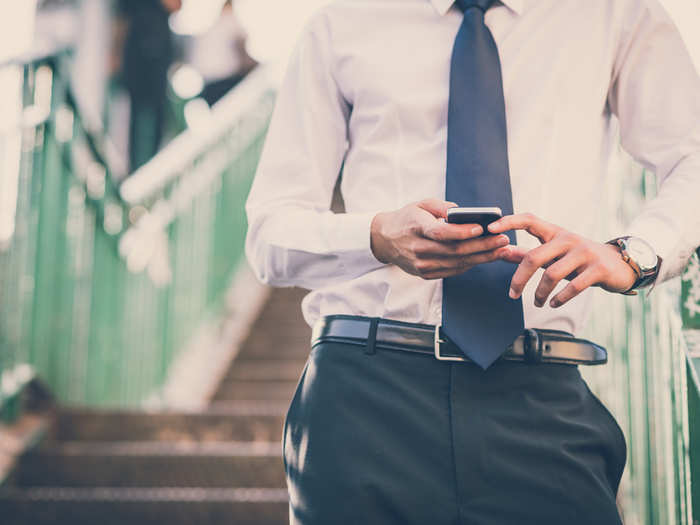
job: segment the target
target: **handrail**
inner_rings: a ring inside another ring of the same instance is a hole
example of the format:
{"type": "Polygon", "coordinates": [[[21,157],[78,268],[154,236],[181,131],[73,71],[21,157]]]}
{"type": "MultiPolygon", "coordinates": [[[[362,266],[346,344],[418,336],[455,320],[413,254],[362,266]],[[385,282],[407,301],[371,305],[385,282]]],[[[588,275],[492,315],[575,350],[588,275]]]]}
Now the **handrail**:
{"type": "MultiPolygon", "coordinates": [[[[33,126],[14,133],[12,146],[18,153],[18,171],[4,174],[16,182],[16,209],[11,212],[17,227],[0,254],[0,416],[16,399],[18,381],[27,376],[23,362],[31,365],[63,403],[134,406],[159,393],[179,352],[204,320],[208,321],[225,307],[224,295],[242,262],[245,227],[244,201],[252,180],[274,100],[274,87],[261,68],[214,107],[207,129],[188,130],[126,182],[125,188],[135,188],[138,199],[126,203],[113,179],[107,143],[84,123],[68,82],[62,57],[44,60],[51,69],[49,97],[40,96],[37,100],[48,100],[49,118],[36,119],[33,126]]],[[[34,75],[29,64],[20,72],[30,93],[34,75]]]]}
{"type": "Polygon", "coordinates": [[[273,69],[268,66],[258,66],[231,91],[215,104],[205,126],[187,129],[171,141],[146,164],[138,169],[120,185],[120,193],[123,200],[132,206],[142,203],[161,191],[181,175],[182,166],[194,162],[199,155],[208,148],[225,132],[230,129],[231,123],[243,119],[250,110],[266,95],[271,102],[275,84],[273,69]]]}
{"type": "Polygon", "coordinates": [[[258,67],[214,106],[204,125],[188,129],[183,132],[120,185],[120,200],[130,207],[131,225],[120,235],[119,252],[131,272],[138,273],[146,271],[156,286],[168,286],[172,278],[166,231],[177,218],[188,211],[195,200],[209,190],[231,159],[241,156],[260,136],[260,130],[266,129],[274,103],[275,67],[258,67]]]}
{"type": "Polygon", "coordinates": [[[101,124],[88,126],[86,123],[83,113],[77,100],[71,85],[69,84],[66,90],[66,104],[75,116],[75,120],[80,130],[84,135],[91,154],[95,160],[101,164],[111,174],[113,179],[120,180],[126,175],[126,168],[125,164],[116,151],[110,139],[106,134],[101,124]]]}
{"type": "Polygon", "coordinates": [[[34,41],[34,47],[25,53],[0,61],[0,69],[10,66],[38,64],[53,59],[61,54],[70,53],[73,51],[72,45],[68,43],[49,40],[34,41]]]}
{"type": "MultiPolygon", "coordinates": [[[[22,130],[26,130],[34,128],[48,121],[51,115],[50,98],[42,97],[46,100],[42,100],[37,103],[30,104],[20,110],[19,116],[16,122],[11,120],[0,123],[0,137],[22,130]]],[[[35,67],[37,71],[41,71],[40,67],[44,65],[52,72],[57,58],[70,52],[70,49],[65,47],[57,47],[54,54],[38,53],[35,55],[26,55],[8,60],[0,64],[0,70],[13,68],[19,70],[24,67],[35,67]]],[[[45,92],[47,86],[44,86],[40,91],[45,92]]],[[[49,84],[52,81],[48,79],[49,84]]]]}
{"type": "MultiPolygon", "coordinates": [[[[64,46],[56,46],[49,49],[3,61],[0,65],[0,71],[6,72],[5,81],[15,83],[17,97],[23,92],[31,95],[31,102],[25,107],[17,108],[15,119],[9,118],[0,132],[0,146],[3,156],[7,159],[14,157],[15,162],[2,165],[8,172],[0,172],[0,186],[3,193],[3,205],[0,209],[0,229],[2,233],[2,244],[0,248],[0,270],[4,269],[1,262],[12,255],[7,253],[11,246],[15,234],[17,207],[22,174],[23,144],[23,136],[34,130],[48,126],[52,115],[52,96],[55,64],[57,59],[68,54],[69,50],[64,46]],[[27,90],[25,71],[33,68],[34,84],[27,90]]],[[[26,363],[24,356],[18,355],[15,348],[7,347],[16,335],[16,330],[8,331],[3,317],[0,327],[0,401],[0,420],[11,421],[19,416],[21,395],[23,390],[33,379],[35,374],[33,368],[26,363]]],[[[0,273],[0,301],[13,300],[2,297],[8,290],[3,284],[13,278],[15,274],[6,272],[0,273]]],[[[15,312],[9,314],[0,302],[0,312],[6,317],[12,317],[15,312]]]]}
{"type": "MultiPolygon", "coordinates": [[[[594,391],[604,400],[624,431],[628,446],[627,463],[620,490],[619,503],[624,511],[625,523],[693,525],[693,487],[700,487],[700,482],[691,475],[697,464],[691,453],[693,426],[697,424],[698,414],[693,414],[692,396],[697,393],[692,376],[689,353],[680,313],[680,278],[657,286],[651,294],[644,293],[637,297],[626,297],[594,291],[595,307],[587,336],[605,345],[609,351],[609,363],[604,367],[594,367],[582,371],[594,391]]],[[[628,159],[617,162],[614,169],[620,176],[608,178],[606,190],[601,193],[600,207],[605,223],[601,238],[608,238],[611,231],[623,231],[623,217],[628,220],[640,210],[646,200],[654,196],[655,182],[653,176],[628,159]]]]}

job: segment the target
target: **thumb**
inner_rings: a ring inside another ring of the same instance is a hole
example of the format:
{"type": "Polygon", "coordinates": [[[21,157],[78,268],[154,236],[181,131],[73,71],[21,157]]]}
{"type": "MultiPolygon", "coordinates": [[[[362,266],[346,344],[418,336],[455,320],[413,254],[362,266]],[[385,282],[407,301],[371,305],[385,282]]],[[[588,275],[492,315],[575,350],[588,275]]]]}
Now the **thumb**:
{"type": "Polygon", "coordinates": [[[416,203],[419,208],[427,211],[437,218],[446,218],[448,208],[449,209],[458,206],[456,203],[435,198],[428,198],[420,201],[416,203]]]}

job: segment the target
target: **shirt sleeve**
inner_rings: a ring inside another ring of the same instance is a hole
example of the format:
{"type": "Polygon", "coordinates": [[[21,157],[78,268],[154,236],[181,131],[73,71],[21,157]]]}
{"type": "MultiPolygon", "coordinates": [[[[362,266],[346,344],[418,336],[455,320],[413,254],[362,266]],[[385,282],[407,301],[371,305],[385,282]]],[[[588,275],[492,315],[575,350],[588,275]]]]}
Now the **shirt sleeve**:
{"type": "Polygon", "coordinates": [[[622,147],[647,168],[655,172],[658,186],[657,194],[631,223],[626,234],[643,238],[653,246],[656,252],[663,260],[657,282],[663,281],[681,273],[693,252],[700,244],[700,110],[700,76],[676,27],[664,9],[654,0],[633,1],[634,13],[628,15],[618,48],[608,100],[611,111],[619,118],[622,147]]]}
{"type": "Polygon", "coordinates": [[[347,131],[351,108],[343,96],[334,78],[330,35],[321,10],[307,23],[293,51],[279,91],[263,150],[246,208],[249,226],[246,241],[246,254],[255,274],[262,282],[278,286],[298,286],[311,289],[354,278],[383,265],[373,256],[370,246],[370,226],[375,213],[334,213],[330,211],[333,190],[348,147],[347,131]]]}

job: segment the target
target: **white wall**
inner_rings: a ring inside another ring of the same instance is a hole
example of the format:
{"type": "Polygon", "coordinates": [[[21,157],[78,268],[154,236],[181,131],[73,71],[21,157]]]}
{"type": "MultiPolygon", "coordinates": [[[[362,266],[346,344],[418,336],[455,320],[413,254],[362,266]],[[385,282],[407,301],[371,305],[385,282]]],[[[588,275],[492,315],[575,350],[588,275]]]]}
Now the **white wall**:
{"type": "Polygon", "coordinates": [[[298,37],[299,32],[310,15],[317,9],[331,0],[234,0],[235,14],[240,18],[240,22],[249,34],[248,47],[249,54],[259,61],[264,62],[275,60],[285,61],[298,37]]]}

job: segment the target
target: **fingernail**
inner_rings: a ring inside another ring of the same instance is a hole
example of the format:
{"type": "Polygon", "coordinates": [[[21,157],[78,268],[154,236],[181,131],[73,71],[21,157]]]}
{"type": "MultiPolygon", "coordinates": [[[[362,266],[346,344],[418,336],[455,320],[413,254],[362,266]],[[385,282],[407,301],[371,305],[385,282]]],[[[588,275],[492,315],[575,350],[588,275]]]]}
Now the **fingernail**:
{"type": "Polygon", "coordinates": [[[510,241],[508,237],[506,236],[500,236],[499,239],[498,243],[500,246],[504,246],[508,244],[509,244],[510,241]]]}
{"type": "Polygon", "coordinates": [[[513,288],[510,288],[509,293],[509,297],[513,299],[517,299],[517,295],[513,288]]]}
{"type": "Polygon", "coordinates": [[[496,227],[498,224],[498,222],[497,221],[488,225],[488,229],[491,231],[493,231],[496,227]]]}
{"type": "Polygon", "coordinates": [[[471,233],[473,235],[477,235],[482,233],[482,227],[479,226],[472,228],[471,233]]]}
{"type": "Polygon", "coordinates": [[[553,298],[550,302],[550,306],[553,308],[556,308],[561,305],[560,304],[558,300],[554,299],[553,298]]]}

